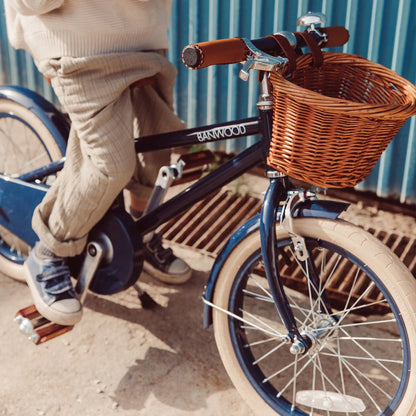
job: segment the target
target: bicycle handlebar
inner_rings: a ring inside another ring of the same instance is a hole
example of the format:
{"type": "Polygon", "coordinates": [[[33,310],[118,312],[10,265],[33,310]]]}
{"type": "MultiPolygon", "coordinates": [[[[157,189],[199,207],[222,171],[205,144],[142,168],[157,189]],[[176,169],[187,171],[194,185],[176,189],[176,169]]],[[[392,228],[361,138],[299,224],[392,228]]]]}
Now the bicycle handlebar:
{"type": "MultiPolygon", "coordinates": [[[[236,37],[237,38],[223,39],[197,43],[186,46],[183,50],[182,57],[184,64],[191,69],[199,69],[213,65],[238,63],[246,60],[249,51],[243,39],[236,37]]],[[[323,37],[313,30],[309,32],[317,41],[321,41],[319,46],[324,48],[340,46],[344,45],[349,39],[349,33],[347,29],[342,26],[331,26],[333,27],[318,28],[319,32],[326,35],[326,41],[322,41],[323,37]]],[[[265,37],[251,41],[255,47],[268,54],[276,56],[283,53],[283,52],[272,37],[265,37]]],[[[296,39],[296,47],[301,47],[306,46],[304,41],[300,34],[293,32],[296,39]]]]}

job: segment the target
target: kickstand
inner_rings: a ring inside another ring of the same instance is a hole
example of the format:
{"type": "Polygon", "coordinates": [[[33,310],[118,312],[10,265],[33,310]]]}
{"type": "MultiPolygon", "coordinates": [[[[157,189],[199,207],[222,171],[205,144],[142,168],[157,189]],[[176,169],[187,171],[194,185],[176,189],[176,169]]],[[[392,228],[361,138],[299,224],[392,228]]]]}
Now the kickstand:
{"type": "Polygon", "coordinates": [[[137,292],[139,298],[144,309],[152,309],[160,305],[146,292],[142,289],[140,287],[138,283],[137,283],[133,285],[134,288],[137,292]]]}

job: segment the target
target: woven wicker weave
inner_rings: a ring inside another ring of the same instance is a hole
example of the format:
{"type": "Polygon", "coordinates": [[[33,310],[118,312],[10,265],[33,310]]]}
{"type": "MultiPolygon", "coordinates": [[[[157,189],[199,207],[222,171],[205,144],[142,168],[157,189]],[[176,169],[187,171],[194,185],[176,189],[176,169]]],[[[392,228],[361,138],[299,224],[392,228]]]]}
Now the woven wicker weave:
{"type": "Polygon", "coordinates": [[[272,73],[271,80],[273,91],[273,125],[272,138],[268,160],[269,165],[290,176],[320,187],[338,188],[355,186],[367,176],[391,140],[409,117],[416,114],[416,87],[396,73],[381,65],[373,63],[357,55],[327,52],[323,54],[325,63],[319,68],[312,67],[312,57],[309,53],[297,59],[295,72],[291,74],[281,73],[272,73]]]}

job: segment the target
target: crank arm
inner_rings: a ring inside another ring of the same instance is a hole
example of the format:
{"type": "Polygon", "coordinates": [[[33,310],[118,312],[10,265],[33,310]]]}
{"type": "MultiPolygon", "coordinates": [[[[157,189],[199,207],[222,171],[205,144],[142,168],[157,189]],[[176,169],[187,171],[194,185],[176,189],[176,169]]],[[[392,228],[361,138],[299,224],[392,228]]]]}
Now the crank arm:
{"type": "Polygon", "coordinates": [[[83,303],[87,294],[89,286],[99,266],[104,259],[109,259],[112,255],[111,243],[107,236],[100,234],[96,241],[89,242],[86,248],[86,254],[79,275],[75,290],[81,303],[83,303]]]}

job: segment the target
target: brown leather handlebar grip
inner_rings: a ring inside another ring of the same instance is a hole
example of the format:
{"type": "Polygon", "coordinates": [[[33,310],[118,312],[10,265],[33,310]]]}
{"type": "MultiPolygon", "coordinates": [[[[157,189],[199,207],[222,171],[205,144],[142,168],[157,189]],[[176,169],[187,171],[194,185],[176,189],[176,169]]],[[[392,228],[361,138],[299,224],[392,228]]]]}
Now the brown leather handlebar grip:
{"type": "MultiPolygon", "coordinates": [[[[246,60],[248,50],[243,40],[236,37],[237,38],[223,39],[192,44],[185,47],[182,53],[182,58],[184,63],[188,68],[195,69],[199,69],[213,65],[237,63],[246,60]]],[[[332,26],[334,27],[319,28],[318,30],[327,35],[327,41],[319,46],[323,48],[341,46],[349,40],[349,31],[341,26],[332,26]]],[[[257,48],[273,55],[284,55],[283,51],[279,50],[274,40],[269,37],[259,39],[251,41],[257,48]]],[[[299,47],[305,46],[302,37],[295,34],[299,47]]],[[[311,31],[312,37],[315,33],[311,31]]],[[[319,38],[319,33],[315,35],[319,38]]]]}
{"type": "Polygon", "coordinates": [[[184,63],[188,68],[195,69],[200,69],[212,65],[237,63],[245,60],[248,50],[243,40],[237,37],[235,38],[225,39],[203,42],[186,46],[182,53],[182,58],[184,63]]]}

